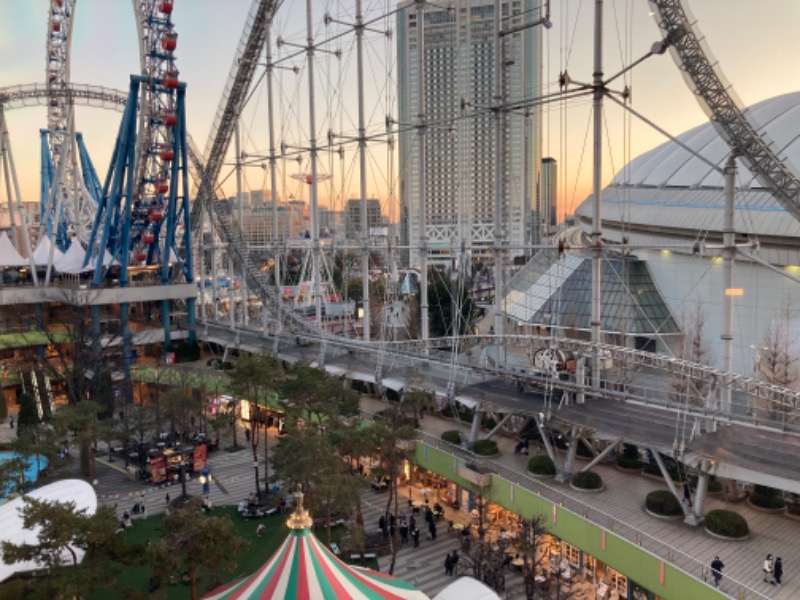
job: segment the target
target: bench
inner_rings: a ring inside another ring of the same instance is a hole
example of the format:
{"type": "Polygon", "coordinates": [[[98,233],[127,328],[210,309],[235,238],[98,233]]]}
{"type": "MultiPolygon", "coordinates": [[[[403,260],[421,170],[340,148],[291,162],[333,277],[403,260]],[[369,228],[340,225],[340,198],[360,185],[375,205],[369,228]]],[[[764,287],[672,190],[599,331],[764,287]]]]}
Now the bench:
{"type": "Polygon", "coordinates": [[[338,546],[335,542],[331,542],[330,547],[333,554],[337,556],[341,555],[341,551],[338,546]]]}
{"type": "Polygon", "coordinates": [[[278,509],[275,507],[274,507],[264,511],[263,515],[266,516],[270,516],[276,513],[278,509]]]}
{"type": "MultiPolygon", "coordinates": [[[[376,553],[367,553],[363,554],[363,559],[373,559],[377,558],[377,557],[376,553]]],[[[354,553],[350,555],[350,559],[353,560],[357,560],[362,558],[362,555],[359,553],[354,553]]]]}

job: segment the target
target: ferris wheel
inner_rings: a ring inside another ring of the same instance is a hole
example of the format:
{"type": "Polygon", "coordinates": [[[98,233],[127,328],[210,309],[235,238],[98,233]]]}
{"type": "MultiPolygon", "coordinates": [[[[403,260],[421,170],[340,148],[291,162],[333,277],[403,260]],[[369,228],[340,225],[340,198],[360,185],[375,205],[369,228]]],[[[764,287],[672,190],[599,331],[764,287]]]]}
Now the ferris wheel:
{"type": "Polygon", "coordinates": [[[75,135],[74,106],[64,94],[70,87],[70,70],[69,57],[73,27],[73,17],[76,0],[51,0],[48,16],[46,65],[46,87],[49,99],[47,107],[47,128],[41,132],[42,158],[42,180],[39,216],[41,227],[40,237],[45,235],[55,242],[61,251],[65,251],[74,237],[86,244],[97,204],[100,184],[84,146],[81,135],[75,135]]]}

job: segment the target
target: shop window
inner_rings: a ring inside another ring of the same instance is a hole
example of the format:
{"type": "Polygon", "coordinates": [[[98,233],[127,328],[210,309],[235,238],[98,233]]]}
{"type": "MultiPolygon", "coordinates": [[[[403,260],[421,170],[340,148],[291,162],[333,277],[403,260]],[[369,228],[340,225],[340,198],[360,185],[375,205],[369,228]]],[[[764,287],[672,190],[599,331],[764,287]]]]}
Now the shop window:
{"type": "Polygon", "coordinates": [[[617,572],[610,568],[607,568],[607,576],[609,587],[616,590],[622,598],[627,598],[627,588],[628,586],[627,577],[617,572]]]}
{"type": "Polygon", "coordinates": [[[567,543],[564,543],[564,547],[565,557],[569,564],[576,569],[580,569],[582,566],[581,560],[582,556],[582,553],[580,549],[567,543]]]}

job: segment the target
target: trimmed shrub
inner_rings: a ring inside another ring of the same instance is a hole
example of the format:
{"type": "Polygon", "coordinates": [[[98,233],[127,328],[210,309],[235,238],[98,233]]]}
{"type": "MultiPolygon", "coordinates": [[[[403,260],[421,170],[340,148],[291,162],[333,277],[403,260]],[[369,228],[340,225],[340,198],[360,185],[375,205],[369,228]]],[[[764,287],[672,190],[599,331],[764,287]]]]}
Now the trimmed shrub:
{"type": "Polygon", "coordinates": [[[717,535],[733,538],[742,538],[749,535],[749,527],[745,518],[735,512],[721,509],[717,509],[706,514],[705,519],[705,526],[708,531],[717,535]]]}
{"type": "Polygon", "coordinates": [[[470,449],[475,454],[483,456],[492,456],[498,454],[499,450],[497,444],[494,440],[483,439],[475,442],[470,449]]]}
{"type": "Polygon", "coordinates": [[[636,445],[624,443],[623,448],[622,456],[630,460],[639,460],[640,458],[638,447],[636,445]]]}
{"type": "Polygon", "coordinates": [[[780,490],[766,486],[756,485],[749,496],[749,501],[754,505],[762,508],[771,509],[781,509],[785,507],[785,503],[780,490]]]}
{"type": "MultiPolygon", "coordinates": [[[[579,440],[578,445],[576,451],[576,455],[586,458],[593,458],[594,454],[591,451],[583,442],[579,440]]],[[[587,440],[590,444],[591,444],[591,440],[587,440]]]]}
{"type": "Polygon", "coordinates": [[[441,439],[449,443],[456,445],[461,445],[461,433],[457,430],[450,430],[444,431],[441,435],[441,439]]]}
{"type": "Polygon", "coordinates": [[[800,504],[788,504],[787,507],[787,513],[796,516],[800,517],[800,504]]]}
{"type": "MultiPolygon", "coordinates": [[[[711,475],[709,478],[707,490],[710,493],[718,493],[722,491],[722,484],[719,480],[715,475],[711,475]]],[[[698,479],[698,475],[693,475],[690,479],[690,485],[693,490],[697,488],[698,479]]]]}
{"type": "Polygon", "coordinates": [[[534,474],[543,476],[550,475],[555,475],[556,472],[555,465],[551,458],[545,454],[539,454],[541,455],[536,455],[530,458],[528,462],[528,471],[534,474]]]}
{"type": "Polygon", "coordinates": [[[623,455],[618,457],[616,463],[620,468],[624,469],[637,470],[642,469],[644,463],[638,458],[630,458],[623,455]]]}
{"type": "Polygon", "coordinates": [[[594,490],[601,489],[603,485],[601,476],[597,473],[592,471],[583,471],[573,474],[571,484],[575,487],[582,489],[594,490]]]}
{"type": "Polygon", "coordinates": [[[683,514],[681,506],[676,497],[668,490],[657,490],[649,493],[646,497],[646,506],[647,510],[657,515],[670,516],[677,516],[683,514]]]}
{"type": "MultiPolygon", "coordinates": [[[[679,472],[678,463],[672,458],[661,453],[661,458],[672,481],[677,482],[683,481],[681,474],[679,472]]],[[[650,461],[643,466],[643,472],[654,476],[663,477],[660,469],[654,458],[651,457],[650,461]]]]}

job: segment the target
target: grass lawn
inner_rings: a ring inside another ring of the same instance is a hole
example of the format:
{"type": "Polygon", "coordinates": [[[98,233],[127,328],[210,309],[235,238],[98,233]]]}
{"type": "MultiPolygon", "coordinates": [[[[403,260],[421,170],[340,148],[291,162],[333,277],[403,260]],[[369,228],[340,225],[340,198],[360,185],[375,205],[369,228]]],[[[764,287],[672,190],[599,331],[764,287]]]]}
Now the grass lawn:
{"type": "MultiPolygon", "coordinates": [[[[236,558],[237,567],[232,571],[205,572],[198,575],[198,593],[202,595],[218,585],[252,574],[266,562],[285,540],[289,531],[285,524],[289,514],[275,515],[261,519],[246,520],[240,517],[235,506],[214,508],[211,512],[211,516],[228,516],[234,524],[238,535],[250,542],[250,547],[236,558]],[[267,529],[261,537],[256,536],[256,529],[262,522],[267,529]]],[[[118,579],[118,584],[112,589],[98,590],[94,597],[98,600],[115,600],[123,597],[122,589],[130,589],[147,596],[151,573],[149,567],[137,566],[124,569],[118,579]]],[[[159,515],[136,521],[134,527],[122,534],[143,545],[149,540],[160,536],[163,517],[159,515]]],[[[190,597],[189,584],[180,582],[180,573],[175,573],[178,583],[171,585],[167,582],[163,582],[158,597],[165,597],[171,600],[185,599],[190,597]]],[[[337,526],[331,531],[332,540],[338,543],[345,529],[337,526]]],[[[316,529],[316,534],[323,543],[327,540],[326,529],[316,529]]],[[[377,561],[368,561],[368,567],[377,569],[377,561]]]]}

